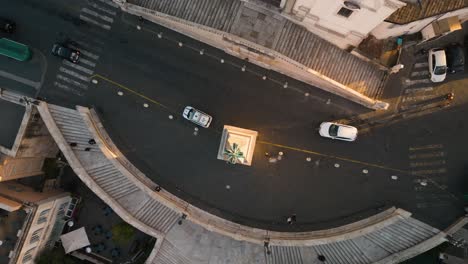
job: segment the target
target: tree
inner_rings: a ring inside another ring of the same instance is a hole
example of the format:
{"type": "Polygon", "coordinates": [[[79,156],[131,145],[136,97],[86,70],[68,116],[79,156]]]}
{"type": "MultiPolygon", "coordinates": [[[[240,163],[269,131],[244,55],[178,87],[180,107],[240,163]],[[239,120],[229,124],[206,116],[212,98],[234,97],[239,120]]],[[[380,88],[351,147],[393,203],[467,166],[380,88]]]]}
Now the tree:
{"type": "Polygon", "coordinates": [[[135,233],[135,229],[130,225],[124,222],[122,222],[112,227],[112,240],[117,243],[120,244],[125,244],[129,242],[133,237],[135,233]]]}
{"type": "Polygon", "coordinates": [[[73,264],[77,263],[73,258],[73,257],[66,255],[63,249],[64,248],[52,248],[54,249],[44,251],[40,253],[40,255],[35,259],[35,263],[38,264],[73,264]]]}
{"type": "Polygon", "coordinates": [[[227,145],[229,146],[225,148],[224,154],[228,163],[235,164],[239,162],[243,162],[240,160],[245,158],[244,155],[239,146],[237,143],[233,143],[233,145],[227,145]]]}

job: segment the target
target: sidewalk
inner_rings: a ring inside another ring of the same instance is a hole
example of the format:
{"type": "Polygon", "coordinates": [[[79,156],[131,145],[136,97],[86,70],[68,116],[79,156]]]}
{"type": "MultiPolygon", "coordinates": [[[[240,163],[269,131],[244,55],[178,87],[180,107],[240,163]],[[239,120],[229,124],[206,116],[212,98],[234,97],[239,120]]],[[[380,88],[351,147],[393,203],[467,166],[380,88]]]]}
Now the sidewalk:
{"type": "MultiPolygon", "coordinates": [[[[325,85],[321,85],[320,81],[309,83],[374,109],[387,107],[387,105],[378,104],[384,89],[387,78],[387,73],[376,66],[365,61],[333,45],[286,18],[273,9],[267,9],[262,5],[255,4],[250,1],[228,0],[214,0],[210,1],[194,0],[127,0],[128,4],[145,8],[148,14],[155,11],[159,13],[221,31],[226,33],[224,37],[235,36],[262,47],[260,51],[250,48],[249,53],[259,54],[263,52],[269,55],[279,53],[294,64],[298,64],[303,68],[294,69],[300,76],[308,75],[321,78],[323,81],[338,88],[330,89],[325,85]]],[[[281,62],[281,58],[276,57],[266,65],[273,68],[281,62]]],[[[248,49],[247,44],[238,44],[238,49],[248,49]]],[[[241,57],[252,59],[249,55],[240,54],[241,57]]],[[[297,79],[295,75],[281,72],[297,79]]]]}

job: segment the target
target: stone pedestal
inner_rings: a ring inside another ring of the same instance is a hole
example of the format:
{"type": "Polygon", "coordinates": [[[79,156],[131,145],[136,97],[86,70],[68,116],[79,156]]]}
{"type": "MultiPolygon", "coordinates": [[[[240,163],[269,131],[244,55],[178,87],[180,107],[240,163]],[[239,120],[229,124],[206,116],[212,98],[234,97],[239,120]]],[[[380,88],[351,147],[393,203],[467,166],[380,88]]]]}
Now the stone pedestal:
{"type": "Polygon", "coordinates": [[[223,131],[219,148],[217,157],[218,159],[228,161],[225,153],[225,149],[230,147],[234,145],[234,143],[238,145],[243,154],[244,158],[239,159],[238,164],[250,166],[251,164],[256,142],[256,138],[258,134],[258,132],[251,130],[230,126],[225,125],[223,131]]]}

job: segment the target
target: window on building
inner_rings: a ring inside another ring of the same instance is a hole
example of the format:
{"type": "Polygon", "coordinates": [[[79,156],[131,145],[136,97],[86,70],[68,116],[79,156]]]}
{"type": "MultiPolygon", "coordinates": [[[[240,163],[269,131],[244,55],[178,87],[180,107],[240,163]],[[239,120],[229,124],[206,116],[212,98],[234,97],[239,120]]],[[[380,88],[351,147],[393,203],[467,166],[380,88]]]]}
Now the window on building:
{"type": "Polygon", "coordinates": [[[47,221],[47,217],[49,212],[50,212],[50,209],[46,209],[44,210],[40,213],[37,223],[37,224],[41,224],[47,221]]]}
{"type": "Polygon", "coordinates": [[[43,229],[42,228],[35,231],[34,232],[31,237],[30,244],[32,244],[38,241],[39,241],[40,237],[41,234],[43,229]]]}
{"type": "Polygon", "coordinates": [[[23,255],[22,263],[24,264],[30,262],[32,259],[32,255],[36,247],[32,248],[27,251],[26,252],[24,256],[23,255]]]}
{"type": "Polygon", "coordinates": [[[60,205],[57,213],[57,217],[63,217],[65,214],[65,210],[68,206],[69,204],[70,203],[66,202],[60,205]]]}
{"type": "Polygon", "coordinates": [[[338,15],[342,16],[347,18],[350,17],[353,12],[354,11],[345,7],[343,7],[338,11],[338,15]]]}

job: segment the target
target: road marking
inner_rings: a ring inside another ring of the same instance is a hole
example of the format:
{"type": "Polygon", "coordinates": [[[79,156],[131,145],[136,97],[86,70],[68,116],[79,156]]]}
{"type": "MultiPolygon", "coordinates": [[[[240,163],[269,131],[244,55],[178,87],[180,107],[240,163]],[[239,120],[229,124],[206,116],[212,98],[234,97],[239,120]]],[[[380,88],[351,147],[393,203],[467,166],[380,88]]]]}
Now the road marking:
{"type": "Polygon", "coordinates": [[[429,76],[429,71],[425,70],[421,70],[423,71],[413,71],[411,74],[412,77],[429,76]]]}
{"type": "Polygon", "coordinates": [[[80,58],[79,63],[81,63],[87,65],[91,67],[95,67],[96,65],[97,64],[86,59],[80,58]]]}
{"type": "Polygon", "coordinates": [[[258,143],[277,147],[305,153],[324,157],[329,158],[341,160],[349,162],[377,168],[393,171],[404,173],[409,173],[409,172],[399,169],[387,167],[382,165],[369,163],[357,160],[341,157],[325,154],[313,151],[298,148],[279,144],[263,141],[257,141],[258,143]]]}
{"type": "Polygon", "coordinates": [[[426,153],[418,154],[414,154],[409,156],[410,159],[414,159],[429,158],[439,157],[443,157],[445,156],[445,152],[441,152],[443,151],[439,152],[426,153]]]}
{"type": "Polygon", "coordinates": [[[91,78],[98,78],[106,81],[127,91],[136,95],[149,101],[150,102],[173,112],[177,112],[175,111],[173,111],[163,104],[138,92],[135,91],[123,85],[109,79],[105,77],[98,74],[94,74],[96,75],[91,76],[91,78]]]}
{"type": "Polygon", "coordinates": [[[415,80],[407,79],[406,78],[405,83],[408,86],[418,84],[427,84],[431,83],[431,80],[429,79],[417,79],[415,80]]]}
{"type": "Polygon", "coordinates": [[[104,24],[99,22],[95,20],[80,14],[80,19],[89,23],[93,24],[106,30],[110,30],[110,25],[104,24]]]}
{"type": "Polygon", "coordinates": [[[87,77],[75,72],[61,66],[59,69],[59,71],[67,74],[83,81],[88,82],[89,82],[90,79],[87,77]]]}
{"type": "Polygon", "coordinates": [[[41,85],[41,83],[40,82],[36,82],[10,73],[3,71],[0,70],[0,76],[2,77],[16,81],[32,87],[36,89],[39,89],[41,85]]]}
{"type": "Polygon", "coordinates": [[[418,162],[412,162],[410,163],[410,167],[421,167],[432,166],[436,166],[445,165],[446,163],[446,161],[444,160],[436,160],[436,161],[418,162]]]}
{"type": "Polygon", "coordinates": [[[59,74],[55,77],[60,80],[67,83],[74,85],[82,89],[87,90],[88,88],[89,87],[85,84],[79,82],[72,79],[59,74]]]}
{"type": "Polygon", "coordinates": [[[95,11],[91,10],[87,8],[82,8],[81,10],[82,12],[98,18],[100,18],[100,19],[110,23],[113,23],[113,18],[103,15],[102,15],[95,11]]]}
{"type": "MultiPolygon", "coordinates": [[[[81,51],[82,47],[85,47],[87,49],[95,50],[99,52],[103,51],[102,50],[102,48],[97,45],[90,44],[80,40],[76,40],[78,41],[74,41],[78,44],[78,46],[70,45],[71,46],[69,47],[74,46],[74,48],[81,51]]],[[[100,44],[98,45],[102,45],[104,44],[100,44]]],[[[89,39],[87,40],[92,40],[90,39],[89,39]]],[[[97,43],[99,43],[98,41],[97,43]]]]}
{"type": "Polygon", "coordinates": [[[438,207],[442,207],[449,206],[453,203],[450,202],[436,201],[432,202],[420,203],[417,203],[417,207],[420,208],[438,207]]]}
{"type": "Polygon", "coordinates": [[[69,67],[71,67],[77,70],[88,74],[91,75],[95,72],[89,69],[79,65],[71,62],[67,60],[63,60],[63,64],[69,67]]]}
{"type": "Polygon", "coordinates": [[[120,7],[116,4],[115,3],[104,0],[96,0],[98,1],[106,4],[115,8],[116,8],[120,7]]]}
{"type": "Polygon", "coordinates": [[[440,169],[427,170],[423,170],[411,171],[411,174],[414,175],[423,175],[438,174],[445,173],[448,171],[444,168],[438,168],[440,169]]]}
{"type": "Polygon", "coordinates": [[[405,96],[402,100],[402,102],[421,101],[423,101],[437,98],[440,95],[436,95],[430,94],[432,95],[428,95],[410,96],[405,96]]]}
{"type": "Polygon", "coordinates": [[[410,159],[415,159],[428,158],[443,157],[445,156],[445,152],[441,152],[443,151],[439,152],[426,153],[418,154],[414,154],[409,156],[410,159]]]}
{"type": "Polygon", "coordinates": [[[116,12],[106,8],[102,7],[95,3],[91,3],[91,1],[88,5],[94,8],[104,12],[110,15],[116,16],[116,12]]]}
{"type": "Polygon", "coordinates": [[[411,93],[422,92],[432,91],[433,89],[432,85],[427,87],[410,88],[405,89],[405,94],[411,93]]]}
{"type": "Polygon", "coordinates": [[[413,68],[417,68],[428,67],[428,62],[423,62],[419,63],[415,63],[413,68]]]}
{"type": "MultiPolygon", "coordinates": [[[[98,60],[99,59],[99,55],[97,55],[88,51],[80,49],[79,48],[80,53],[86,56],[95,60],[98,60]]],[[[70,45],[71,47],[75,48],[77,47],[75,47],[71,45],[70,45]]]]}
{"type": "Polygon", "coordinates": [[[412,151],[422,150],[433,149],[438,149],[443,148],[443,144],[430,144],[428,145],[419,146],[413,147],[409,147],[409,150],[412,151]]]}
{"type": "Polygon", "coordinates": [[[83,96],[84,94],[81,92],[76,90],[76,89],[69,87],[66,85],[56,82],[54,82],[54,85],[60,88],[61,89],[65,90],[79,96],[83,96]]]}

